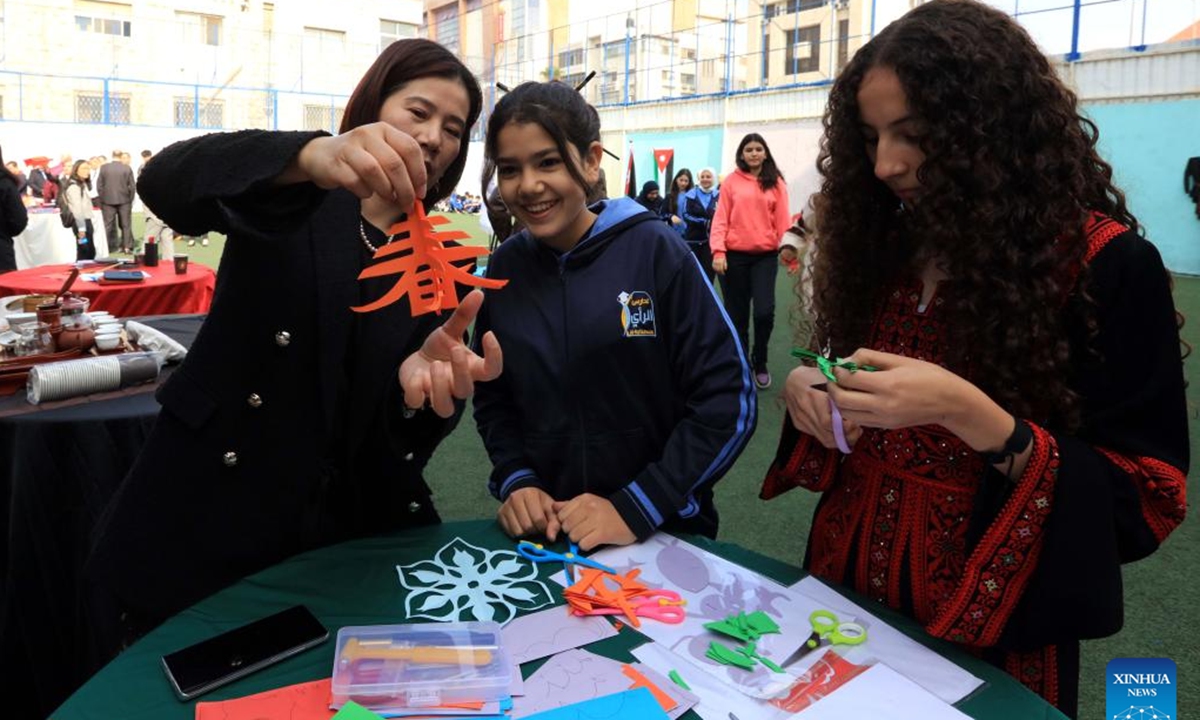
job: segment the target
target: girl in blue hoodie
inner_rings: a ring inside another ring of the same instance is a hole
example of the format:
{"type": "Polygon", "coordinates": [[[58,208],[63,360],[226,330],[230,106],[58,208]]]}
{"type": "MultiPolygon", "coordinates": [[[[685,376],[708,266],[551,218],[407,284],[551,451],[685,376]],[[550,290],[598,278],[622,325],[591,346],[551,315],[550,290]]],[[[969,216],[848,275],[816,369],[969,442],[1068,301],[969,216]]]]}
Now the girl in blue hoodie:
{"type": "Polygon", "coordinates": [[[660,527],[715,536],[718,523],[711,490],[744,448],[756,424],[756,401],[751,373],[730,322],[691,251],[658,217],[626,197],[586,205],[587,190],[596,182],[602,152],[598,119],[580,95],[564,83],[528,83],[518,86],[498,103],[488,124],[485,165],[495,168],[501,199],[525,228],[498,248],[488,264],[488,277],[511,280],[503,290],[490,293],[477,320],[477,335],[493,331],[506,351],[506,372],[497,380],[476,386],[475,420],[494,466],[488,487],[502,503],[497,519],[510,536],[543,535],[553,542],[561,532],[585,550],[604,544],[628,544],[647,537],[660,527]]]}

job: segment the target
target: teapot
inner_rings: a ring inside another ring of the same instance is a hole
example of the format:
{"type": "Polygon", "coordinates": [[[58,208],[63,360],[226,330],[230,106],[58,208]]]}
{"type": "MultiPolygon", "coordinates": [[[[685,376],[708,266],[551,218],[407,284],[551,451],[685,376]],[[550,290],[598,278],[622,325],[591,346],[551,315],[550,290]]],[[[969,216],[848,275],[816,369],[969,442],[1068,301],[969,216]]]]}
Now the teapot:
{"type": "Polygon", "coordinates": [[[60,351],[78,348],[82,351],[86,351],[93,347],[95,335],[91,327],[84,327],[68,326],[64,325],[62,332],[58,335],[57,342],[57,346],[60,351]]]}

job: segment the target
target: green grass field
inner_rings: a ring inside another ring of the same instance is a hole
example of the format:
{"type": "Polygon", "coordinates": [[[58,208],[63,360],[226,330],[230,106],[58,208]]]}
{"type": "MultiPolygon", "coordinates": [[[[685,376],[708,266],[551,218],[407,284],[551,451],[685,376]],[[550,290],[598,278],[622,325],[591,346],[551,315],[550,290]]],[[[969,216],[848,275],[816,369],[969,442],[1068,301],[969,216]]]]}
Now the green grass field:
{"type": "MultiPolygon", "coordinates": [[[[1192,717],[1200,702],[1200,647],[1187,628],[1200,627],[1200,608],[1187,598],[1188,579],[1195,572],[1200,551],[1200,532],[1195,521],[1189,518],[1155,555],[1125,568],[1126,625],[1123,631],[1112,637],[1084,643],[1079,718],[1103,718],[1105,711],[1105,664],[1111,659],[1121,657],[1169,657],[1178,664],[1178,717],[1192,717]]],[[[816,496],[799,490],[767,503],[758,499],[758,488],[774,453],[785,411],[779,398],[780,382],[790,368],[792,288],[788,277],[780,273],[777,288],[777,326],[771,342],[770,365],[777,384],[760,395],[758,430],[735,466],[717,486],[716,493],[721,516],[720,539],[793,564],[800,563],[816,496]]],[[[490,465],[468,411],[462,422],[439,448],[425,474],[435,492],[438,509],[446,520],[492,517],[499,506],[485,488],[490,465]]],[[[1177,276],[1175,294],[1178,309],[1195,320],[1186,325],[1182,335],[1194,347],[1200,348],[1200,278],[1177,276]]],[[[220,236],[212,235],[209,248],[189,248],[192,260],[216,267],[225,241],[220,236]]],[[[1197,357],[1187,363],[1189,419],[1195,420],[1200,396],[1197,357]]],[[[487,243],[475,215],[450,215],[452,227],[472,234],[474,243],[487,243]]],[[[1197,434],[1193,428],[1191,439],[1192,455],[1197,456],[1197,434]]]]}

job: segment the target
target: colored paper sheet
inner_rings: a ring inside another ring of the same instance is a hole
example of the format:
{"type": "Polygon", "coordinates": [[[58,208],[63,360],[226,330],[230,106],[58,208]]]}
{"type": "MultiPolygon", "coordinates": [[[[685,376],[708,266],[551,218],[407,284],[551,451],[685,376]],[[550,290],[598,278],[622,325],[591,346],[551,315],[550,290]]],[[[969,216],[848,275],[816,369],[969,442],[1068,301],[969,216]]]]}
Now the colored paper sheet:
{"type": "Polygon", "coordinates": [[[582,617],[571,615],[564,606],[557,606],[512,619],[502,630],[502,637],[510,659],[517,664],[522,664],[614,636],[618,633],[606,619],[597,616],[582,617]]]}
{"type": "Polygon", "coordinates": [[[264,718],[288,718],[292,720],[328,720],[334,716],[334,711],[329,709],[330,678],[283,687],[239,698],[213,702],[198,702],[195,707],[195,720],[260,720],[264,718]]]}
{"type": "Polygon", "coordinates": [[[770,706],[767,702],[738,692],[731,692],[729,687],[722,679],[702,671],[683,658],[656,642],[650,642],[633,649],[631,653],[642,663],[662,674],[669,674],[672,669],[678,672],[687,683],[699,703],[692,709],[702,718],[716,720],[727,720],[731,714],[739,720],[776,720],[783,711],[770,706]]]}
{"type": "Polygon", "coordinates": [[[667,720],[667,716],[651,694],[645,687],[591,699],[528,716],[529,720],[667,720]]]}
{"type": "Polygon", "coordinates": [[[630,665],[663,692],[670,696],[677,703],[673,708],[667,711],[670,720],[675,720],[698,704],[699,698],[691,692],[675,684],[665,675],[645,664],[639,662],[630,665]]]}
{"type": "Polygon", "coordinates": [[[630,689],[631,682],[622,672],[622,663],[579,649],[574,649],[553,656],[525,681],[525,696],[513,698],[514,705],[512,715],[517,720],[555,708],[575,704],[591,698],[618,693],[630,689]]]}
{"type": "Polygon", "coordinates": [[[363,707],[352,701],[347,701],[345,705],[333,716],[333,720],[381,720],[381,716],[363,707]]]}
{"type": "Polygon", "coordinates": [[[672,683],[654,669],[638,663],[632,664],[623,663],[576,648],[553,656],[526,680],[526,696],[513,698],[513,719],[525,718],[554,708],[575,704],[591,698],[618,693],[640,686],[646,687],[661,706],[670,706],[669,718],[677,718],[698,702],[697,697],[672,683]]]}
{"type": "Polygon", "coordinates": [[[966,720],[966,715],[886,665],[876,664],[848,682],[836,691],[824,697],[803,711],[803,720],[841,720],[845,718],[871,718],[875,720],[966,720]]]}
{"type": "Polygon", "coordinates": [[[707,623],[723,620],[738,613],[764,612],[779,625],[780,633],[763,635],[756,642],[756,653],[777,663],[783,662],[813,633],[807,617],[819,606],[797,593],[756,573],[664,533],[658,533],[639,544],[604,549],[590,557],[624,574],[635,567],[640,570],[639,580],[651,587],[677,591],[686,602],[687,616],[680,624],[642,623],[640,632],[687,659],[689,669],[697,668],[718,678],[728,686],[753,697],[765,699],[785,690],[795,679],[792,675],[775,673],[760,662],[750,669],[726,666],[710,659],[707,654],[711,641],[726,639],[703,627],[707,623]]]}
{"type": "MultiPolygon", "coordinates": [[[[983,681],[957,665],[891,627],[817,579],[809,577],[790,587],[803,596],[832,611],[840,617],[852,617],[869,629],[870,636],[867,642],[859,646],[840,647],[838,651],[846,660],[858,664],[864,664],[873,659],[888,665],[947,703],[956,703],[983,685],[983,681]]],[[[788,671],[804,671],[812,662],[789,666],[788,671]]]]}

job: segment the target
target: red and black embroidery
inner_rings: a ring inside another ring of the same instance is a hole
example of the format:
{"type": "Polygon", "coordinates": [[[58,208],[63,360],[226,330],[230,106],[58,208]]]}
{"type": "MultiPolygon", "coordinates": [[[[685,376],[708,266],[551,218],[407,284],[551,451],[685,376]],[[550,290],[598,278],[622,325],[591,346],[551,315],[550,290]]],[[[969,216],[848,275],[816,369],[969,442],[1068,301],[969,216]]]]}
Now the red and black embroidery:
{"type": "MultiPolygon", "coordinates": [[[[839,461],[839,452],[822,447],[812,436],[798,434],[798,439],[785,460],[781,462],[778,457],[769,469],[760,491],[760,499],[768,500],[797,487],[802,487],[818,492],[826,490],[834,479],[839,461]]],[[[785,416],[784,438],[796,434],[791,430],[789,418],[785,416]]]]}
{"type": "Polygon", "coordinates": [[[1084,260],[1085,265],[1090,263],[1097,254],[1114,238],[1128,231],[1128,227],[1106,216],[1095,213],[1090,213],[1084,231],[1088,246],[1084,260]]]}
{"type": "Polygon", "coordinates": [[[1034,432],[1034,447],[1026,468],[1001,512],[972,552],[953,598],[942,608],[937,618],[926,627],[930,634],[964,644],[991,646],[997,642],[1009,617],[1019,601],[1036,565],[1042,542],[1044,525],[1053,507],[1054,490],[1059,464],[1057,445],[1052,436],[1040,427],[1030,424],[1034,432]]]}
{"type": "Polygon", "coordinates": [[[1025,652],[1006,652],[1004,663],[1005,670],[1032,691],[1040,695],[1053,705],[1057,705],[1059,700],[1058,655],[1056,646],[1048,646],[1031,651],[1025,652]]]}
{"type": "Polygon", "coordinates": [[[1097,449],[1133,480],[1141,500],[1142,514],[1147,524],[1160,544],[1183,520],[1186,515],[1186,476],[1177,468],[1164,461],[1149,457],[1129,457],[1105,448],[1097,449]]]}

